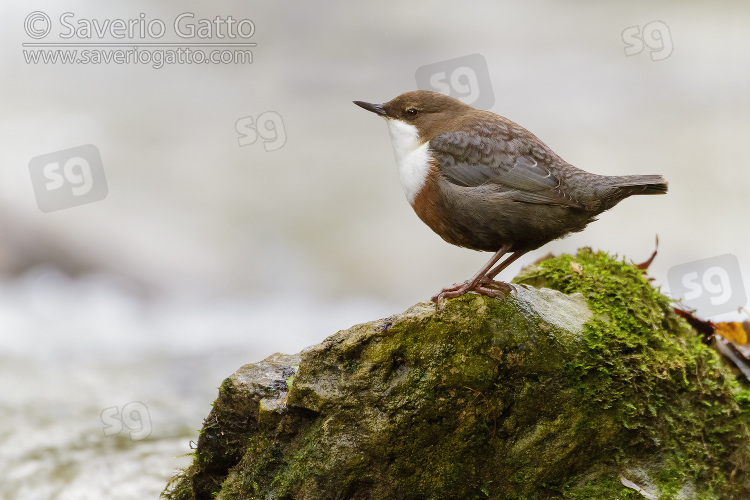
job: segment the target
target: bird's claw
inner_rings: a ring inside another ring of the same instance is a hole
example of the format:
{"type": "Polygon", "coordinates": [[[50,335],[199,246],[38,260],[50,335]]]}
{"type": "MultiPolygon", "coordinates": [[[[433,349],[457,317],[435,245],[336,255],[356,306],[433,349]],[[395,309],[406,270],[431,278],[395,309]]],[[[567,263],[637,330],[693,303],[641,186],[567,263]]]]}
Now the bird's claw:
{"type": "Polygon", "coordinates": [[[506,294],[514,291],[513,287],[509,283],[491,280],[491,279],[484,278],[476,283],[468,281],[461,284],[454,284],[453,286],[444,288],[437,294],[430,299],[434,302],[438,302],[441,298],[453,298],[461,296],[468,292],[473,292],[481,295],[485,295],[491,297],[505,296],[506,294]]]}

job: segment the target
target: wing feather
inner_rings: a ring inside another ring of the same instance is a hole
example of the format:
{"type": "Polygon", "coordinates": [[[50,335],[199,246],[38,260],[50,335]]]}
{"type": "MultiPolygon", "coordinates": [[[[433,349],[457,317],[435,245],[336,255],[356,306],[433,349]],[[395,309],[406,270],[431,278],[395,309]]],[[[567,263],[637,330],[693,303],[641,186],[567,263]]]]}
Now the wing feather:
{"type": "Polygon", "coordinates": [[[525,151],[523,145],[528,142],[514,138],[515,134],[504,123],[490,124],[485,122],[479,130],[461,130],[441,134],[430,141],[430,148],[434,153],[442,174],[448,181],[460,186],[471,187],[490,185],[500,192],[505,192],[518,202],[549,204],[577,207],[581,205],[561,188],[561,183],[546,163],[551,158],[542,151],[525,151]]]}

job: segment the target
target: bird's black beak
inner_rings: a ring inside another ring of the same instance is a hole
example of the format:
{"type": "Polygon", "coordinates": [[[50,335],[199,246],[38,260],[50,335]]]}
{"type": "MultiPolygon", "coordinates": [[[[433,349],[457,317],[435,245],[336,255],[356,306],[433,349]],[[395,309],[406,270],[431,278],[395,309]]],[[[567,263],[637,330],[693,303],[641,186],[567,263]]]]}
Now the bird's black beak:
{"type": "Polygon", "coordinates": [[[381,104],[373,104],[361,101],[353,101],[353,103],[359,106],[380,116],[385,116],[386,112],[381,104]]]}

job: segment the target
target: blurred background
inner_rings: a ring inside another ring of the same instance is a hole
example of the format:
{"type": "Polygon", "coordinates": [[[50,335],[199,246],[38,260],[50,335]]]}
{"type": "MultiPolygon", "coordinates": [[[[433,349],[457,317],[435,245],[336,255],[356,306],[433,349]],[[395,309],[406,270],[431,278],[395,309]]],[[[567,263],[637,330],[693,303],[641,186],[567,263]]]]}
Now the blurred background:
{"type": "Polygon", "coordinates": [[[353,99],[379,103],[431,83],[526,126],[569,163],[599,174],[663,174],[671,184],[668,196],[628,198],[585,230],[528,254],[501,276],[510,279],[521,267],[550,252],[563,253],[588,245],[640,263],[650,257],[658,234],[660,251],[649,271],[664,291],[689,298],[704,318],[741,318],[750,273],[747,222],[750,155],[750,5],[737,2],[443,2],[377,3],[328,1],[294,5],[276,2],[97,3],[39,1],[32,5],[2,3],[0,65],[0,352],[0,497],[10,499],[155,498],[186,457],[222,380],[242,365],[278,352],[293,353],[351,325],[395,314],[474,273],[490,256],[446,244],[417,218],[403,196],[385,122],[350,103],[353,99]],[[133,50],[143,53],[209,43],[255,43],[250,49],[224,46],[226,62],[237,50],[250,50],[253,62],[201,63],[67,63],[42,59],[57,50],[133,50]],[[161,38],[139,38],[138,27],[159,28],[158,19],[167,29],[161,38]],[[136,22],[134,37],[118,38],[117,19],[136,22]],[[179,37],[172,24],[184,12],[180,27],[184,36],[195,25],[195,37],[179,37]],[[228,37],[228,17],[240,28],[246,36],[228,37]],[[62,48],[22,44],[67,44],[62,48]]]}

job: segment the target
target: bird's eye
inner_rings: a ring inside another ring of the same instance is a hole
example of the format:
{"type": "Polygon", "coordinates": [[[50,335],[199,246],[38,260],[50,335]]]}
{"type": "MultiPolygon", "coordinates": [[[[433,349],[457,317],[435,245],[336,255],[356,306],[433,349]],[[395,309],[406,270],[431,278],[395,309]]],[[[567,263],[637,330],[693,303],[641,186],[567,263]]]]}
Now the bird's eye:
{"type": "Polygon", "coordinates": [[[404,113],[407,118],[413,118],[417,116],[418,114],[418,110],[415,108],[408,108],[406,109],[405,109],[404,113]]]}

